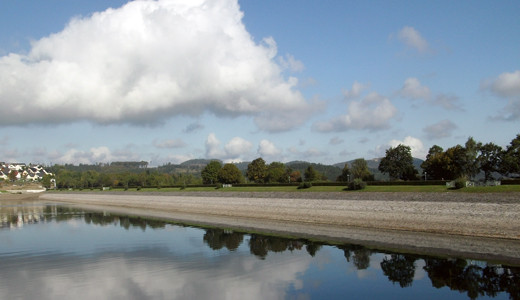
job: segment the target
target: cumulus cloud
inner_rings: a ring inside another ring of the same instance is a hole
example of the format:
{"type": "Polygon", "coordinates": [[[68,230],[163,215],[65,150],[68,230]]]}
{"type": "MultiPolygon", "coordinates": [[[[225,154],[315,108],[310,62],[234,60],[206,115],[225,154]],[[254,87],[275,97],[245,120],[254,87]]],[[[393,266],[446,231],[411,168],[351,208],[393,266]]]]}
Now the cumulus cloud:
{"type": "Polygon", "coordinates": [[[412,78],[405,79],[405,82],[402,88],[399,92],[399,93],[402,97],[407,98],[414,100],[421,99],[428,100],[431,96],[431,92],[429,88],[425,86],[422,86],[420,82],[417,78],[412,78]]]}
{"type": "MultiPolygon", "coordinates": [[[[31,49],[27,55],[13,53],[0,57],[0,102],[4,108],[0,113],[0,125],[67,123],[85,120],[98,124],[126,123],[135,124],[159,124],[166,119],[181,115],[197,116],[208,112],[220,117],[253,116],[259,129],[273,132],[293,129],[303,124],[322,103],[308,102],[297,89],[298,80],[292,77],[285,79],[282,73],[284,68],[276,62],[277,47],[273,38],[267,38],[260,44],[255,43],[242,22],[243,15],[236,0],[194,1],[159,0],[155,1],[131,1],[122,7],[75,18],[60,32],[33,42],[31,49]]],[[[295,59],[292,67],[299,67],[295,59]]]]}
{"type": "Polygon", "coordinates": [[[157,148],[164,149],[182,148],[186,146],[186,143],[180,139],[176,139],[159,141],[160,140],[155,139],[152,144],[157,148]]]}
{"type": "Polygon", "coordinates": [[[389,147],[394,147],[394,148],[400,144],[405,145],[410,147],[411,149],[412,156],[416,158],[425,159],[427,152],[421,140],[413,137],[411,136],[407,136],[403,141],[397,140],[392,140],[388,142],[389,147]]]}
{"type": "Polygon", "coordinates": [[[512,73],[505,72],[500,75],[495,79],[490,81],[486,81],[481,84],[481,89],[490,89],[494,93],[499,96],[504,97],[516,97],[520,96],[520,69],[512,73]]]}
{"type": "Polygon", "coordinates": [[[494,120],[513,121],[520,120],[520,69],[512,73],[504,72],[495,79],[482,82],[480,86],[481,90],[488,90],[500,97],[508,99],[508,104],[498,114],[490,119],[494,120]]]}
{"type": "Polygon", "coordinates": [[[258,154],[259,154],[263,157],[269,157],[278,156],[282,154],[283,150],[280,148],[276,147],[276,146],[273,142],[266,140],[262,140],[258,148],[258,154]]]}
{"type": "Polygon", "coordinates": [[[344,140],[338,137],[333,137],[335,138],[332,138],[329,142],[330,145],[336,145],[340,144],[344,142],[344,140]]]}
{"type": "Polygon", "coordinates": [[[453,131],[457,129],[458,127],[456,124],[447,119],[426,127],[423,130],[426,134],[427,139],[431,140],[434,139],[438,139],[442,138],[449,137],[452,135],[453,131]]]}
{"type": "Polygon", "coordinates": [[[375,131],[388,128],[390,127],[389,123],[392,118],[396,117],[398,111],[388,98],[382,96],[375,92],[372,92],[361,101],[351,101],[348,107],[347,114],[334,117],[328,121],[322,122],[317,122],[313,124],[312,129],[319,132],[339,132],[351,130],[364,130],[375,131]]]}
{"type": "Polygon", "coordinates": [[[417,78],[411,77],[405,80],[403,87],[399,90],[397,94],[402,97],[407,99],[414,100],[422,100],[426,103],[430,105],[435,105],[440,106],[448,110],[458,110],[463,111],[458,102],[460,100],[457,96],[440,93],[434,96],[431,91],[429,87],[422,85],[420,81],[417,78]]]}
{"type": "Polygon", "coordinates": [[[399,31],[398,35],[398,39],[407,46],[416,50],[421,53],[426,53],[429,49],[428,43],[414,27],[406,26],[399,31]]]}
{"type": "Polygon", "coordinates": [[[232,139],[225,145],[223,149],[221,147],[221,142],[219,141],[214,133],[208,135],[206,142],[206,158],[211,159],[221,159],[225,162],[235,161],[235,162],[244,160],[244,157],[249,155],[253,147],[252,143],[239,137],[236,137],[232,139]]]}
{"type": "Polygon", "coordinates": [[[292,72],[302,72],[305,68],[304,64],[300,61],[295,59],[293,55],[289,54],[286,54],[286,57],[279,57],[279,62],[282,67],[286,69],[288,69],[292,72]]]}
{"type": "Polygon", "coordinates": [[[54,163],[63,164],[67,163],[72,164],[84,164],[107,163],[115,161],[136,161],[140,160],[140,155],[136,153],[126,150],[117,150],[113,152],[107,147],[101,146],[103,147],[94,147],[87,151],[77,150],[79,149],[70,149],[63,153],[56,150],[48,154],[47,153],[47,158],[54,163]]]}
{"type": "Polygon", "coordinates": [[[365,90],[369,88],[369,85],[360,83],[357,81],[355,81],[352,86],[350,90],[343,89],[342,92],[345,97],[347,100],[354,99],[358,98],[364,90],[365,90]]]}
{"type": "Polygon", "coordinates": [[[183,130],[184,133],[193,133],[199,130],[204,129],[204,125],[203,125],[199,123],[193,123],[191,124],[190,124],[184,129],[183,130]]]}

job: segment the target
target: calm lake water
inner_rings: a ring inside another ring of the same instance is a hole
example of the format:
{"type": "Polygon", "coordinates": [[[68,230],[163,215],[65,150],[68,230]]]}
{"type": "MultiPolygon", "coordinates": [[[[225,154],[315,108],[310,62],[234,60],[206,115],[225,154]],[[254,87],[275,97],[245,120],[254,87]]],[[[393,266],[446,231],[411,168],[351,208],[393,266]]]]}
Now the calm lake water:
{"type": "Polygon", "coordinates": [[[63,205],[34,203],[0,202],[0,299],[287,299],[520,299],[520,267],[512,267],[481,261],[468,260],[461,257],[446,258],[381,251],[354,244],[333,245],[301,239],[291,239],[212,228],[199,228],[179,225],[163,221],[88,211],[63,205]]]}

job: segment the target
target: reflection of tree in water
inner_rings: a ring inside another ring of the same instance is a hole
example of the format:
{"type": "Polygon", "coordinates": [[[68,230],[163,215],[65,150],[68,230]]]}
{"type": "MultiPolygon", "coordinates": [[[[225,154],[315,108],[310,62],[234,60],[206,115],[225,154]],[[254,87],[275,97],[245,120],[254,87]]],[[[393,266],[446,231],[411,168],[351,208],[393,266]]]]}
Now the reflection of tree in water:
{"type": "Polygon", "coordinates": [[[139,217],[134,217],[114,215],[105,215],[101,213],[94,213],[90,212],[84,214],[84,219],[87,224],[92,224],[102,226],[112,225],[116,225],[119,223],[120,226],[128,230],[132,227],[136,228],[140,228],[145,231],[147,227],[154,229],[161,228],[165,228],[167,223],[165,221],[144,219],[139,217]]]}
{"type": "Polygon", "coordinates": [[[509,298],[516,300],[520,299],[520,268],[516,267],[507,267],[488,264],[484,266],[476,264],[468,264],[467,260],[457,259],[425,259],[426,265],[423,269],[427,271],[433,286],[437,288],[448,287],[452,290],[456,290],[462,292],[466,292],[469,298],[474,299],[483,296],[495,297],[501,292],[505,292],[509,294],[509,298]]]}
{"type": "Polygon", "coordinates": [[[384,275],[393,283],[398,283],[402,288],[412,286],[416,266],[415,265],[416,258],[409,255],[396,254],[392,254],[390,259],[384,258],[380,265],[382,269],[384,275]]]}
{"type": "MultiPolygon", "coordinates": [[[[257,257],[262,260],[266,258],[269,252],[280,252],[297,250],[301,250],[304,243],[300,241],[277,237],[270,236],[266,236],[255,234],[251,234],[249,242],[250,252],[257,257]]],[[[308,247],[307,252],[315,254],[321,247],[322,246],[311,246],[312,248],[310,252],[308,247]]]]}
{"type": "Polygon", "coordinates": [[[206,232],[203,237],[203,241],[213,250],[219,250],[225,247],[229,250],[233,251],[237,249],[243,241],[244,235],[246,234],[220,229],[205,229],[206,232]]]}
{"type": "Polygon", "coordinates": [[[363,270],[368,268],[370,264],[370,258],[372,251],[360,245],[349,244],[341,245],[336,247],[344,251],[344,255],[349,263],[352,258],[354,264],[358,270],[363,270]]]}

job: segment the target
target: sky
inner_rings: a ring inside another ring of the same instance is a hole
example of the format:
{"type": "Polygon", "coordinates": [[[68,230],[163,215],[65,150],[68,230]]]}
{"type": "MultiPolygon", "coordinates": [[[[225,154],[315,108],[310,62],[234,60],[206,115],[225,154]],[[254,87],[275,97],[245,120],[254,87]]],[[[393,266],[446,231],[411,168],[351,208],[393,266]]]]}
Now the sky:
{"type": "Polygon", "coordinates": [[[520,1],[382,1],[166,0],[137,0],[128,2],[119,0],[18,0],[0,2],[0,161],[53,164],[86,164],[119,161],[147,161],[154,166],[200,158],[219,159],[225,162],[250,161],[262,156],[267,162],[302,160],[325,164],[333,164],[359,158],[371,159],[384,156],[386,149],[402,144],[410,146],[414,157],[424,159],[430,147],[437,145],[445,149],[465,142],[470,136],[484,143],[492,142],[505,148],[520,130],[520,1]]]}

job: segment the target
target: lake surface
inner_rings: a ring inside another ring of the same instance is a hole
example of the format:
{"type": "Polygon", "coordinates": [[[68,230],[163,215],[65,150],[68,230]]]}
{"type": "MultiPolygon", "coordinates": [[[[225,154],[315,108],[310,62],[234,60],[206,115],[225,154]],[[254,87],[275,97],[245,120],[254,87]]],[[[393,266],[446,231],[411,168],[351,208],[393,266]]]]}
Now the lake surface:
{"type": "Polygon", "coordinates": [[[66,205],[0,201],[0,299],[288,299],[516,299],[520,299],[520,268],[482,261],[469,260],[462,257],[440,257],[391,252],[351,244],[331,245],[321,242],[295,238],[286,238],[214,228],[198,228],[165,221],[90,211],[66,205]]]}

